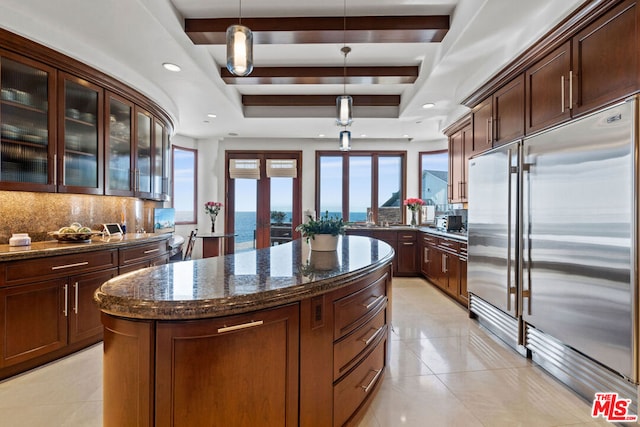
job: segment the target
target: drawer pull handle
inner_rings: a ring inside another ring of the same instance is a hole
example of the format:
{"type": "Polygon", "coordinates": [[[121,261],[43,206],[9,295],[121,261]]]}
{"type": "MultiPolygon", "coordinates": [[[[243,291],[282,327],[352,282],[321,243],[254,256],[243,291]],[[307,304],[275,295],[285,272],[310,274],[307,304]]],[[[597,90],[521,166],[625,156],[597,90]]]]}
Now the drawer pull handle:
{"type": "Polygon", "coordinates": [[[408,246],[412,246],[415,244],[412,242],[403,242],[403,245],[408,246]]]}
{"type": "Polygon", "coordinates": [[[363,305],[367,310],[374,306],[378,304],[379,301],[385,298],[385,295],[382,295],[375,297],[375,300],[368,304],[363,304],[363,305]]]}
{"type": "Polygon", "coordinates": [[[159,248],[154,248],[156,249],[152,249],[144,251],[144,254],[147,254],[159,251],[159,248]]]}
{"type": "Polygon", "coordinates": [[[56,266],[51,267],[52,270],[57,270],[75,267],[87,265],[90,263],[86,261],[84,262],[82,262],[64,265],[56,266]]]}
{"type": "Polygon", "coordinates": [[[372,327],[372,328],[369,329],[375,329],[375,331],[368,339],[362,338],[361,341],[365,343],[365,346],[367,346],[382,332],[383,328],[383,327],[376,329],[372,327]]]}
{"type": "Polygon", "coordinates": [[[382,373],[382,369],[378,369],[380,370],[371,370],[371,372],[375,372],[376,373],[372,380],[366,386],[362,385],[360,386],[366,394],[370,390],[373,385],[374,385],[381,374],[382,373]]]}
{"type": "Polygon", "coordinates": [[[247,323],[231,326],[225,326],[217,330],[218,333],[223,333],[238,330],[254,327],[258,326],[263,325],[263,320],[258,320],[260,321],[252,321],[247,323]]]}

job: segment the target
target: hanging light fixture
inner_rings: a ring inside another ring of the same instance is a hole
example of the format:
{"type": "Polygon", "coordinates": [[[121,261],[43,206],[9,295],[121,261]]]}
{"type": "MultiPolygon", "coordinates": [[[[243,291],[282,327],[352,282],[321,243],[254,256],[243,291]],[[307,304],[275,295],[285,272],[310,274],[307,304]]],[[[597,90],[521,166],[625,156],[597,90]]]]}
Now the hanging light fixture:
{"type": "Polygon", "coordinates": [[[340,132],[340,143],[339,147],[340,151],[347,151],[351,150],[351,132],[346,130],[346,126],[344,130],[340,132]]]}
{"type": "Polygon", "coordinates": [[[248,27],[241,25],[241,18],[242,12],[240,0],[239,13],[239,23],[229,26],[226,31],[227,68],[233,74],[239,76],[247,76],[253,71],[253,36],[251,31],[248,27]]]}
{"type": "Polygon", "coordinates": [[[343,95],[337,97],[336,103],[337,107],[337,117],[336,121],[339,126],[349,126],[352,122],[353,98],[346,94],[346,66],[347,56],[351,49],[350,47],[346,46],[346,0],[344,0],[343,21],[343,46],[340,50],[344,56],[343,67],[343,95]]]}

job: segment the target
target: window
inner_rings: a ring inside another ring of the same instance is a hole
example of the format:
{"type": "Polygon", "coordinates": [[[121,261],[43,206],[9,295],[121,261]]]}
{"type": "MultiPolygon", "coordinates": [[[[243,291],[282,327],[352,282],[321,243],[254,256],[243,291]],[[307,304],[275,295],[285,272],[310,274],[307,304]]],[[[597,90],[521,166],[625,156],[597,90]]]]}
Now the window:
{"type": "Polygon", "coordinates": [[[173,192],[173,206],[175,210],[175,220],[176,224],[193,224],[197,223],[196,206],[197,182],[197,150],[175,146],[172,146],[173,172],[173,192]]]}
{"type": "Polygon", "coordinates": [[[316,162],[318,171],[316,187],[317,198],[316,203],[317,214],[327,211],[353,222],[366,222],[368,212],[372,213],[374,222],[404,223],[404,211],[402,203],[404,199],[406,152],[365,152],[351,151],[349,152],[316,152],[316,162]]]}
{"type": "Polygon", "coordinates": [[[423,213],[422,222],[432,222],[436,209],[438,212],[446,210],[448,202],[448,175],[449,157],[447,149],[442,151],[424,152],[420,152],[420,198],[425,201],[426,206],[433,206],[433,208],[424,208],[423,213]]]}

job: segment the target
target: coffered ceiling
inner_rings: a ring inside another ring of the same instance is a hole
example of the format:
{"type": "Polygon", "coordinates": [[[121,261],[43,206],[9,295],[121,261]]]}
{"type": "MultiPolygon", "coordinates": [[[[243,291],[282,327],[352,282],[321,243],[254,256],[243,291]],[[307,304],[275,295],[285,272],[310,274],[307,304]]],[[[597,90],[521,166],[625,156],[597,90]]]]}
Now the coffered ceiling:
{"type": "Polygon", "coordinates": [[[175,118],[176,132],[196,138],[229,138],[233,136],[263,138],[310,138],[335,142],[339,129],[335,124],[335,96],[345,91],[354,97],[354,122],[350,129],[356,139],[408,140],[423,141],[442,139],[442,129],[469,110],[459,104],[496,72],[581,4],[582,0],[398,0],[306,0],[242,0],[242,23],[254,31],[254,73],[241,79],[225,71],[224,29],[239,18],[239,0],[53,0],[4,0],[0,6],[0,27],[13,31],[68,54],[129,83],[159,103],[175,118]],[[160,67],[163,62],[177,63],[183,70],[174,74],[160,67]],[[346,59],[346,74],[341,49],[346,42],[352,49],[346,59]],[[422,109],[424,103],[435,103],[432,109],[422,109]]]}

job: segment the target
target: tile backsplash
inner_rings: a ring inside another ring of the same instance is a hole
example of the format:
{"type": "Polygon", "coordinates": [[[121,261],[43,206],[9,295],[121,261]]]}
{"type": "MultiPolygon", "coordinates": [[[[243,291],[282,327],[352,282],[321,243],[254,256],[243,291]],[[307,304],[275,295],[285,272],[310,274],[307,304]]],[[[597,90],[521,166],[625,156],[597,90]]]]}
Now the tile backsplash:
{"type": "Polygon", "coordinates": [[[144,229],[149,232],[153,230],[153,209],[162,205],[161,203],[143,200],[131,197],[97,196],[91,195],[27,192],[13,191],[0,191],[0,244],[7,244],[12,233],[29,233],[33,242],[51,239],[46,233],[76,222],[100,231],[102,223],[120,223],[123,214],[127,225],[127,232],[133,232],[144,229]]]}

